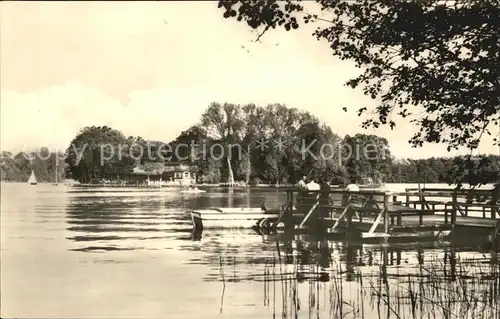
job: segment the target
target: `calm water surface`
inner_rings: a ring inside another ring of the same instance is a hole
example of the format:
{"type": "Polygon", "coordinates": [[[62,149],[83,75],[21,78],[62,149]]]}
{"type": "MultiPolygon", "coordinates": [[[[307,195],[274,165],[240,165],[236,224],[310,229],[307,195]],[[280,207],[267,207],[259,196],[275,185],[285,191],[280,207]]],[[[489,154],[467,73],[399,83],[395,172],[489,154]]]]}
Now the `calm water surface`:
{"type": "Polygon", "coordinates": [[[212,189],[203,194],[183,194],[173,189],[151,190],[101,189],[89,190],[48,185],[1,184],[1,317],[158,318],[381,318],[500,318],[500,282],[498,257],[479,243],[367,244],[326,240],[309,236],[261,235],[251,231],[206,231],[193,235],[188,210],[201,207],[258,206],[265,200],[268,206],[277,206],[285,196],[273,190],[234,190],[212,189]]]}

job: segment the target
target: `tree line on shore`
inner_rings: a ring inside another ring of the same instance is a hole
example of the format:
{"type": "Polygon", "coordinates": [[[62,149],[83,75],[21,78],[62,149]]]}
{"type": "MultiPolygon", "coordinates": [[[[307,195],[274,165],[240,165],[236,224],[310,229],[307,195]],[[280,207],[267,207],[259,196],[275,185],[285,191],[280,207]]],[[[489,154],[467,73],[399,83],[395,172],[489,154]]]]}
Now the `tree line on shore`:
{"type": "Polygon", "coordinates": [[[63,159],[63,154],[52,152],[46,147],[41,147],[35,152],[21,152],[14,154],[8,151],[2,151],[0,155],[0,178],[2,181],[17,182],[26,182],[31,174],[32,170],[35,171],[37,181],[42,182],[54,182],[63,180],[65,176],[65,164],[63,159]]]}
{"type": "Polygon", "coordinates": [[[26,181],[33,168],[39,181],[53,182],[57,175],[59,180],[66,176],[85,183],[93,179],[108,179],[123,178],[137,166],[156,169],[160,166],[144,165],[148,162],[178,161],[183,160],[196,167],[200,182],[213,183],[226,182],[231,179],[251,183],[294,183],[303,175],[316,179],[325,178],[332,183],[342,183],[354,178],[359,181],[369,177],[376,183],[454,183],[458,181],[477,183],[495,182],[499,179],[500,157],[493,155],[481,156],[476,166],[463,158],[396,159],[390,152],[390,147],[386,139],[375,135],[363,134],[349,135],[342,137],[332,131],[330,127],[322,123],[312,114],[279,104],[274,104],[263,107],[252,104],[243,105],[211,103],[201,116],[199,122],[183,132],[174,140],[169,143],[158,141],[148,141],[140,137],[127,137],[120,131],[107,127],[85,127],[73,139],[65,154],[50,153],[47,148],[41,148],[38,153],[43,156],[33,156],[31,162],[29,154],[21,153],[14,155],[4,150],[1,157],[1,179],[7,181],[26,181]],[[211,149],[215,150],[207,155],[207,151],[211,149]],[[177,147],[182,145],[191,147],[177,147]],[[470,165],[464,169],[463,165],[470,165]]]}
{"type": "MultiPolygon", "coordinates": [[[[304,24],[316,24],[317,28],[313,36],[328,43],[334,57],[352,62],[362,71],[344,84],[378,100],[374,108],[360,107],[357,115],[371,113],[361,124],[362,127],[396,126],[398,119],[419,128],[409,142],[413,147],[435,142],[444,145],[450,150],[465,147],[472,152],[477,150],[483,136],[494,135],[493,145],[500,146],[500,139],[496,131],[499,125],[500,105],[498,101],[498,51],[493,43],[497,40],[497,17],[500,10],[495,1],[482,0],[446,2],[435,1],[407,2],[378,1],[319,1],[305,7],[300,0],[293,3],[272,1],[219,1],[218,5],[224,18],[244,23],[258,31],[258,40],[268,32],[281,28],[289,31],[301,29],[304,24]]],[[[387,182],[466,182],[473,183],[500,182],[498,156],[482,156],[475,161],[460,157],[419,160],[396,160],[386,151],[384,156],[368,158],[364,156],[346,157],[343,151],[317,161],[312,155],[302,159],[300,147],[292,143],[283,149],[250,147],[261,137],[270,140],[276,139],[318,141],[310,150],[316,154],[322,150],[322,145],[341,143],[352,146],[365,143],[387,146],[387,141],[374,135],[359,134],[352,136],[340,137],[310,114],[276,104],[265,107],[213,103],[204,113],[198,124],[184,132],[170,144],[181,144],[189,140],[202,140],[209,144],[222,144],[227,156],[231,144],[238,143],[248,150],[238,157],[229,156],[199,160],[197,156],[189,157],[198,167],[203,180],[213,182],[226,181],[232,177],[245,181],[292,182],[302,175],[313,177],[324,176],[332,181],[367,176],[387,182]]],[[[77,162],[77,153],[69,147],[66,162],[66,174],[80,181],[126,173],[136,164],[135,156],[114,157],[106,150],[99,150],[100,142],[124,143],[129,150],[135,143],[144,144],[148,142],[139,137],[126,137],[120,132],[107,127],[86,127],[72,141],[80,146],[90,142],[83,160],[77,162]],[[102,154],[108,159],[101,164],[102,154]]],[[[26,177],[29,171],[18,154],[2,161],[2,179],[13,180],[26,177]]],[[[50,177],[45,171],[37,175],[50,177]]]]}
{"type": "MultiPolygon", "coordinates": [[[[354,89],[375,100],[373,106],[363,105],[356,110],[358,115],[369,115],[361,122],[361,126],[377,128],[383,126],[393,129],[401,122],[410,123],[417,129],[408,142],[414,146],[435,143],[445,145],[448,150],[466,148],[473,154],[485,136],[493,136],[492,145],[500,147],[500,137],[498,129],[500,125],[500,105],[498,96],[499,60],[498,48],[491,43],[498,43],[497,21],[500,11],[497,0],[445,1],[307,1],[282,2],[278,1],[231,1],[219,0],[218,5],[222,17],[233,21],[228,23],[241,23],[256,31],[256,43],[271,32],[281,29],[292,32],[303,29],[306,24],[314,25],[313,37],[327,44],[334,58],[349,62],[360,71],[343,84],[354,89]]],[[[471,161],[467,158],[455,158],[448,178],[454,181],[470,181],[474,183],[489,181],[500,182],[491,157],[471,161]]]]}
{"type": "MultiPolygon", "coordinates": [[[[231,1],[219,0],[218,5],[222,17],[229,20],[227,25],[241,23],[257,32],[256,42],[269,33],[279,29],[290,31],[301,30],[307,24],[314,25],[315,31],[311,35],[329,46],[332,57],[349,62],[360,71],[343,84],[354,89],[375,100],[373,106],[362,105],[356,110],[358,115],[369,115],[361,121],[361,126],[377,128],[383,126],[393,129],[400,123],[410,123],[417,129],[408,142],[414,146],[435,143],[445,145],[448,150],[466,148],[472,153],[477,150],[482,139],[487,136],[493,137],[492,145],[500,147],[500,137],[498,129],[500,125],[500,108],[498,88],[500,54],[494,43],[498,43],[497,21],[500,11],[497,0],[445,1],[403,1],[391,2],[379,0],[369,1],[306,1],[281,2],[277,1],[231,1]]],[[[459,179],[469,175],[478,162],[486,166],[479,166],[479,171],[485,171],[485,176],[475,176],[475,181],[492,179],[489,161],[457,161],[458,169],[452,171],[459,179]]]]}

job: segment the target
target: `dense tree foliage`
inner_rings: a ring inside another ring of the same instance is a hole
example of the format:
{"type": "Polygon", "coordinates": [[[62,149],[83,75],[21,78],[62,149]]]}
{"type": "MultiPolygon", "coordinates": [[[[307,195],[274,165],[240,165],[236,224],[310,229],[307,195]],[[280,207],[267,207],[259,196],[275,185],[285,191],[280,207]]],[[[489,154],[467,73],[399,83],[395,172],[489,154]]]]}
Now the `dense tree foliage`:
{"type": "Polygon", "coordinates": [[[464,162],[461,157],[443,158],[435,158],[421,159],[417,160],[413,159],[398,160],[394,162],[391,168],[390,178],[385,181],[396,183],[457,183],[460,181],[473,184],[482,183],[486,183],[500,178],[498,174],[500,170],[500,156],[490,155],[476,157],[476,161],[472,161],[470,166],[461,169],[460,167],[464,162]],[[488,176],[488,181],[476,181],[477,176],[488,176]],[[463,176],[457,176],[454,172],[458,170],[462,171],[463,176]],[[483,170],[483,174],[478,174],[478,170],[483,170]],[[481,161],[489,164],[482,164],[481,161]]]}
{"type": "Polygon", "coordinates": [[[128,157],[123,159],[119,158],[118,145],[126,146],[128,141],[122,133],[108,127],[97,127],[93,126],[84,128],[72,141],[67,150],[67,155],[66,162],[68,165],[68,175],[81,182],[87,183],[94,179],[99,179],[104,178],[108,174],[119,173],[124,168],[123,163],[127,161],[128,157]]]}
{"type": "MultiPolygon", "coordinates": [[[[298,29],[302,23],[316,23],[318,27],[313,36],[328,43],[335,57],[354,62],[361,72],[345,84],[355,88],[361,88],[365,94],[378,101],[378,106],[372,111],[363,106],[359,107],[359,114],[374,111],[362,124],[366,127],[395,126],[398,117],[408,120],[420,129],[409,141],[415,147],[428,143],[444,143],[450,149],[466,146],[471,150],[477,149],[480,140],[486,133],[497,136],[493,143],[500,145],[499,135],[500,93],[500,41],[499,37],[500,9],[498,0],[443,1],[389,1],[377,0],[355,1],[328,0],[306,1],[223,1],[218,4],[224,11],[223,16],[245,22],[251,27],[260,31],[259,39],[267,30],[282,27],[287,30],[298,29]]],[[[458,166],[464,168],[473,164],[468,160],[458,166]]],[[[464,176],[465,172],[457,170],[457,177],[464,176]]],[[[483,165],[492,165],[484,161],[483,165]]],[[[479,181],[485,177],[476,177],[479,181]]]]}
{"type": "Polygon", "coordinates": [[[64,171],[65,167],[64,160],[64,154],[49,152],[48,148],[43,147],[34,152],[21,152],[15,155],[7,151],[2,151],[0,161],[0,176],[2,181],[23,182],[27,181],[33,169],[34,171],[38,182],[56,182],[56,175],[59,182],[64,178],[64,171]]]}
{"type": "MultiPolygon", "coordinates": [[[[201,116],[199,123],[180,133],[178,137],[169,143],[158,141],[147,141],[140,137],[127,137],[120,131],[107,127],[84,127],[72,141],[65,154],[66,176],[85,183],[95,180],[125,178],[138,166],[147,171],[161,171],[164,163],[170,161],[187,163],[197,167],[201,182],[212,183],[226,182],[231,170],[235,180],[257,183],[294,183],[303,175],[318,179],[324,178],[334,183],[347,182],[352,176],[359,181],[369,177],[375,182],[414,183],[455,183],[459,180],[470,182],[486,182],[477,180],[477,176],[488,176],[489,180],[499,179],[500,162],[498,156],[484,156],[476,161],[475,166],[461,167],[463,161],[459,158],[432,158],[424,160],[402,160],[393,158],[387,139],[374,135],[359,134],[341,137],[309,113],[277,103],[268,106],[224,104],[212,103],[201,116]],[[460,171],[462,176],[457,177],[456,171],[460,171]]],[[[55,154],[49,154],[47,149],[41,149],[38,156],[33,156],[31,163],[29,154],[2,153],[1,164],[2,180],[26,181],[33,166],[39,181],[53,181],[55,177],[55,154]]],[[[64,163],[60,154],[59,176],[62,177],[64,163]]]]}

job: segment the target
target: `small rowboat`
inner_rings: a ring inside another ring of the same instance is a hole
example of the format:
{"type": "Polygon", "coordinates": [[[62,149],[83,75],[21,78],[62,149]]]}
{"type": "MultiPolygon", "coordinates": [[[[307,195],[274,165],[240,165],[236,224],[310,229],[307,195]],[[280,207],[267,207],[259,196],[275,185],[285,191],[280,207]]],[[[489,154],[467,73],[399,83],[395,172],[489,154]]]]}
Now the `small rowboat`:
{"type": "Polygon", "coordinates": [[[191,212],[192,221],[194,229],[215,228],[252,228],[258,224],[260,220],[277,219],[280,214],[280,210],[268,210],[266,211],[261,208],[209,208],[211,209],[195,210],[191,212]]]}

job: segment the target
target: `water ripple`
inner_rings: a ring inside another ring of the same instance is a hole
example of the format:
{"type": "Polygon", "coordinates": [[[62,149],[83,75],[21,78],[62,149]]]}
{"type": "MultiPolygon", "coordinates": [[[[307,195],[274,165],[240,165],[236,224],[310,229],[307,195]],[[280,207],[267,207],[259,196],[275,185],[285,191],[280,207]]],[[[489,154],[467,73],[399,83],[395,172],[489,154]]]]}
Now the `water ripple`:
{"type": "Polygon", "coordinates": [[[493,252],[483,250],[469,239],[466,243],[367,244],[352,242],[327,240],[304,235],[291,236],[286,234],[261,235],[249,230],[193,232],[188,211],[196,208],[242,206],[258,206],[265,201],[270,208],[279,205],[285,195],[274,190],[240,190],[232,192],[216,189],[200,194],[181,194],[178,189],[159,190],[137,189],[82,189],[50,186],[2,185],[1,211],[2,291],[2,316],[25,317],[40,315],[59,317],[125,317],[137,304],[143,309],[157,309],[158,317],[190,317],[198,317],[201,307],[208,318],[219,318],[222,313],[231,318],[313,317],[317,318],[354,317],[379,318],[450,317],[450,313],[457,313],[462,318],[485,318],[496,311],[500,300],[500,261],[493,252]],[[39,313],[27,312],[37,308],[39,313]]]}

